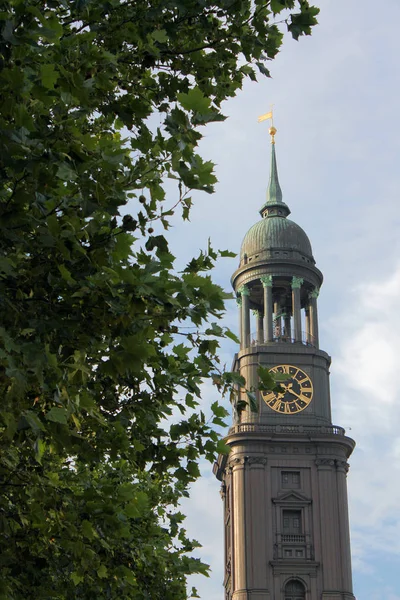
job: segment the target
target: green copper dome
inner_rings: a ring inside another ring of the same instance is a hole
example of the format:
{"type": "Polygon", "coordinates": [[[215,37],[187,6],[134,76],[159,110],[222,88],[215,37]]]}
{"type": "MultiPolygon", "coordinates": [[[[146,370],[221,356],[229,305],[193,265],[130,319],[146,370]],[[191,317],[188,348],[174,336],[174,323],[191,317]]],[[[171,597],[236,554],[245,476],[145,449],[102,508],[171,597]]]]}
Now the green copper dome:
{"type": "Polygon", "coordinates": [[[283,216],[275,216],[271,215],[265,217],[252,226],[245,236],[241,248],[241,261],[262,258],[261,254],[269,253],[273,259],[275,252],[279,252],[280,257],[286,257],[280,253],[287,251],[289,259],[289,251],[297,253],[314,263],[310,241],[302,228],[294,222],[283,216]]]}

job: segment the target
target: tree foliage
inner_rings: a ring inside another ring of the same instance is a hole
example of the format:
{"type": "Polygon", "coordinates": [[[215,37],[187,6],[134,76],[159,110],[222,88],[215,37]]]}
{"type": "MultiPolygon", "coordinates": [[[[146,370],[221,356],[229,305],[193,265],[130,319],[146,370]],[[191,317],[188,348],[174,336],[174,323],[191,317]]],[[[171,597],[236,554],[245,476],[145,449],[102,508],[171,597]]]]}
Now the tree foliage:
{"type": "MultiPolygon", "coordinates": [[[[213,165],[196,153],[203,125],[224,119],[220,107],[225,99],[236,94],[246,76],[255,79],[257,70],[268,75],[266,62],[277,54],[283,37],[274,20],[279,13],[294,37],[310,33],[318,11],[303,0],[11,0],[1,3],[0,20],[0,308],[0,599],[40,598],[121,598],[177,600],[186,598],[186,574],[207,571],[190,553],[197,543],[187,539],[177,504],[199,474],[198,461],[204,456],[211,460],[223,446],[214,430],[227,414],[216,400],[210,421],[199,408],[200,384],[217,371],[218,339],[230,333],[215,323],[224,309],[224,293],[208,275],[218,254],[209,247],[177,274],[162,228],[167,229],[170,217],[180,208],[184,219],[189,218],[191,190],[214,191],[213,165]],[[177,198],[167,198],[163,183],[167,177],[177,180],[177,198]],[[198,329],[186,335],[188,323],[198,329]]],[[[216,383],[223,389],[233,381],[221,374],[216,383]]]]}

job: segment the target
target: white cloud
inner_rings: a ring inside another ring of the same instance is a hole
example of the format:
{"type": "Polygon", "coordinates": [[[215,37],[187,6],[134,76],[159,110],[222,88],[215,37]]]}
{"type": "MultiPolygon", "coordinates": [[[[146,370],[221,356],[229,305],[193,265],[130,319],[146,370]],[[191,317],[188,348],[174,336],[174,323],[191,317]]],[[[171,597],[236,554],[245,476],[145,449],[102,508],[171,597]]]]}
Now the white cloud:
{"type": "Polygon", "coordinates": [[[351,424],[351,432],[358,444],[351,461],[352,466],[349,477],[349,481],[354,569],[363,573],[373,573],[378,565],[375,554],[390,552],[392,556],[400,554],[400,518],[398,508],[400,504],[400,442],[398,438],[399,416],[398,363],[397,359],[400,336],[400,313],[398,309],[400,294],[400,263],[390,277],[356,286],[347,296],[346,312],[338,315],[331,323],[338,333],[336,358],[334,366],[336,392],[334,400],[338,422],[351,424]]]}

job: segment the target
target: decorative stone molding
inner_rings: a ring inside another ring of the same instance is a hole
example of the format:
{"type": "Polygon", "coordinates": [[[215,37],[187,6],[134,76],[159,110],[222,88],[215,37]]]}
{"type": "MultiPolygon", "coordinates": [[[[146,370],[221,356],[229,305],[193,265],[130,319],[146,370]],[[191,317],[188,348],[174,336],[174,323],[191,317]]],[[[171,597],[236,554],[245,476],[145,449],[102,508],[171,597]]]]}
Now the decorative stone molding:
{"type": "Polygon", "coordinates": [[[229,558],[226,565],[226,574],[228,577],[231,573],[231,559],[229,556],[229,558]]]}
{"type": "Polygon", "coordinates": [[[273,285],[273,276],[271,275],[264,275],[260,277],[260,280],[264,288],[265,287],[272,287],[273,285]]]}
{"type": "Polygon", "coordinates": [[[252,456],[248,457],[246,462],[251,466],[254,465],[261,465],[265,466],[267,463],[267,458],[263,456],[252,456]]]}
{"type": "Polygon", "coordinates": [[[254,309],[253,308],[252,313],[255,317],[259,317],[260,315],[260,311],[258,309],[254,309]]]}
{"type": "Polygon", "coordinates": [[[220,495],[222,499],[223,500],[224,500],[226,496],[226,486],[224,482],[221,484],[220,491],[220,495]]]}
{"type": "Polygon", "coordinates": [[[231,460],[230,463],[232,467],[233,468],[239,466],[244,466],[247,460],[247,457],[236,457],[231,460]]]}
{"type": "Polygon", "coordinates": [[[314,298],[314,299],[318,298],[320,290],[316,287],[314,290],[309,293],[309,298],[314,298]]]}
{"type": "Polygon", "coordinates": [[[236,298],[236,302],[239,307],[243,306],[242,305],[242,300],[241,296],[239,296],[236,298]]]}
{"type": "Polygon", "coordinates": [[[291,284],[292,289],[300,289],[302,284],[303,284],[304,280],[303,278],[295,276],[293,276],[292,279],[292,286],[291,284]]]}
{"type": "Polygon", "coordinates": [[[242,296],[248,296],[250,295],[250,291],[248,287],[246,285],[242,285],[238,290],[238,293],[242,296]]]}
{"type": "Polygon", "coordinates": [[[346,473],[349,471],[350,465],[346,462],[348,461],[340,460],[336,460],[336,465],[338,469],[343,469],[346,473]]]}
{"type": "Polygon", "coordinates": [[[331,467],[335,466],[335,460],[331,459],[324,458],[320,458],[315,460],[315,464],[318,466],[316,467],[327,466],[331,467]]]}

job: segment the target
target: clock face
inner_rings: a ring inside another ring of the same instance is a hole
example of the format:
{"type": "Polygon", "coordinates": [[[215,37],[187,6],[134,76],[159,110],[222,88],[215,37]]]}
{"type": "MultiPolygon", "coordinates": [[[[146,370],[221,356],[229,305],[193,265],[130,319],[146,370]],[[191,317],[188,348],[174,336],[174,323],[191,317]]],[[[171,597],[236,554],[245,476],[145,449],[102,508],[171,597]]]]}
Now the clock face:
{"type": "Polygon", "coordinates": [[[295,414],[305,409],[311,402],[313,395],[313,386],[310,377],[300,368],[290,365],[278,365],[269,370],[270,373],[287,374],[287,380],[278,383],[283,388],[282,392],[261,391],[261,394],[266,404],[273,410],[279,413],[286,414],[295,414]]]}

